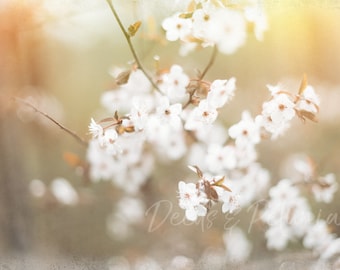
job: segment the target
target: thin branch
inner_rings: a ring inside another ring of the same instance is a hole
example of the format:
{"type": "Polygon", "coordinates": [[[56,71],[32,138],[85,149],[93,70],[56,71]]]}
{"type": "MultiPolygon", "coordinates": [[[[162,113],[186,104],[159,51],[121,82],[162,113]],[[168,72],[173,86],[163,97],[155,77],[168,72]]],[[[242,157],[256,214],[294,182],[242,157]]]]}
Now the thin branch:
{"type": "Polygon", "coordinates": [[[213,48],[213,51],[209,61],[207,65],[201,75],[200,74],[199,80],[202,80],[212,66],[213,65],[216,58],[217,52],[217,48],[216,44],[213,48]]]}
{"type": "Polygon", "coordinates": [[[147,78],[155,89],[159,92],[161,92],[159,88],[152,79],[151,77],[146,71],[141,63],[134,47],[131,41],[131,37],[125,29],[121,21],[119,16],[114,7],[111,1],[112,0],[106,0],[120,28],[123,33],[128,44],[131,52],[136,63],[138,68],[142,71],[147,78]]]}
{"type": "Polygon", "coordinates": [[[32,104],[27,101],[20,98],[14,97],[15,102],[19,102],[29,107],[35,111],[37,113],[38,113],[52,122],[64,131],[70,135],[81,144],[85,146],[89,145],[88,144],[87,142],[73,131],[63,125],[54,119],[46,113],[42,111],[37,108],[32,104]]]}
{"type": "MultiPolygon", "coordinates": [[[[204,70],[200,75],[198,79],[197,80],[196,79],[197,83],[202,83],[202,81],[204,77],[210,69],[214,63],[216,58],[217,52],[217,48],[216,44],[213,48],[213,50],[210,58],[209,61],[206,66],[204,70]]],[[[189,100],[183,105],[183,109],[187,108],[191,103],[193,97],[196,91],[196,90],[189,93],[189,100]]]]}

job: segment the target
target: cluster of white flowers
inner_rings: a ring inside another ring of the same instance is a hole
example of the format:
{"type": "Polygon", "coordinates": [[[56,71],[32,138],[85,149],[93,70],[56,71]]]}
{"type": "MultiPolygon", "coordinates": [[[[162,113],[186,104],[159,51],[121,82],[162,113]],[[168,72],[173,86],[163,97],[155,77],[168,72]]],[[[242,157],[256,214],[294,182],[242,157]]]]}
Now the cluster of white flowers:
{"type": "Polygon", "coordinates": [[[309,165],[302,161],[296,162],[297,168],[301,173],[301,178],[292,180],[288,179],[281,179],[276,186],[272,187],[269,191],[269,200],[260,218],[268,225],[268,229],[265,234],[267,241],[267,246],[269,249],[282,250],[286,247],[289,241],[295,241],[302,239],[304,247],[311,249],[322,259],[330,259],[336,255],[340,255],[340,238],[336,238],[335,234],[330,233],[329,227],[325,220],[319,219],[315,220],[307,199],[301,196],[300,188],[310,188],[313,193],[315,200],[327,203],[332,201],[334,192],[337,190],[337,183],[333,174],[329,174],[323,177],[318,177],[313,182],[314,173],[309,165]],[[308,176],[307,181],[305,176],[308,176]]]}
{"type": "MultiPolygon", "coordinates": [[[[142,68],[134,53],[136,63],[128,70],[116,70],[112,73],[116,83],[114,88],[102,94],[100,102],[110,116],[99,120],[91,119],[89,126],[90,139],[87,151],[88,171],[90,179],[94,182],[102,180],[110,181],[129,195],[119,201],[114,211],[107,219],[107,229],[112,236],[124,239],[130,234],[132,225],[142,221],[145,211],[144,202],[135,197],[159,164],[179,160],[194,165],[189,167],[199,177],[195,183],[178,182],[179,205],[185,212],[186,219],[193,221],[206,216],[215,203],[222,203],[222,213],[232,213],[240,207],[244,207],[265,196],[265,192],[269,190],[269,199],[261,214],[261,219],[268,228],[265,234],[268,249],[283,250],[292,241],[301,240],[306,248],[312,249],[324,259],[329,259],[340,253],[340,239],[330,233],[325,220],[316,220],[307,198],[302,196],[301,188],[307,188],[317,202],[331,203],[338,188],[335,175],[331,173],[321,177],[316,175],[314,166],[304,160],[295,161],[293,168],[297,171],[296,178],[284,178],[270,189],[270,172],[259,163],[256,147],[263,140],[268,138],[275,139],[284,134],[294,118],[306,119],[317,122],[320,100],[304,76],[300,88],[295,93],[278,86],[267,85],[271,96],[269,100],[263,103],[261,112],[253,117],[249,111],[244,110],[239,121],[228,127],[222,124],[219,117],[221,111],[233,98],[236,88],[236,81],[234,77],[209,81],[203,79],[207,70],[192,79],[181,65],[173,64],[165,70],[157,70],[152,77],[142,68]]],[[[191,2],[186,11],[177,13],[163,20],[162,26],[169,41],[183,41],[181,53],[195,48],[213,46],[223,53],[232,54],[245,43],[248,29],[252,29],[259,40],[267,27],[266,19],[259,5],[251,0],[236,4],[226,1],[195,0],[191,2]]],[[[245,260],[249,257],[252,247],[240,229],[234,228],[223,235],[227,258],[237,263],[245,260]]],[[[52,182],[51,191],[58,201],[71,205],[78,202],[78,194],[66,180],[60,179],[52,182]]],[[[174,269],[184,269],[193,267],[193,261],[185,257],[176,257],[171,263],[174,269]]],[[[33,195],[43,197],[47,189],[41,181],[33,180],[30,187],[33,195]]],[[[159,269],[157,262],[145,258],[144,262],[136,263],[135,269],[159,269]]],[[[109,269],[120,268],[113,262],[109,269]]]]}
{"type": "Polygon", "coordinates": [[[271,138],[276,138],[284,133],[289,128],[291,119],[292,120],[296,115],[303,120],[308,119],[316,122],[316,116],[319,110],[319,106],[320,102],[318,97],[315,92],[313,87],[307,84],[306,78],[304,76],[299,92],[295,95],[282,89],[279,85],[273,86],[267,85],[272,97],[270,101],[264,103],[262,109],[262,114],[256,117],[256,121],[262,126],[267,133],[271,134],[271,138]]]}
{"type": "Polygon", "coordinates": [[[97,122],[92,119],[88,129],[92,135],[88,150],[88,160],[91,164],[90,175],[93,180],[105,179],[112,181],[127,192],[136,193],[151,173],[154,165],[154,154],[161,160],[177,160],[183,157],[188,149],[188,135],[211,127],[218,115],[218,110],[231,100],[235,89],[235,79],[223,80],[216,80],[211,83],[198,80],[190,80],[179,65],[173,65],[168,72],[164,72],[159,76],[158,81],[160,92],[152,91],[151,84],[140,70],[132,70],[126,83],[119,85],[115,89],[105,92],[102,97],[102,104],[113,116],[97,122]],[[124,115],[119,116],[118,111],[124,115]]]}
{"type": "Polygon", "coordinates": [[[231,213],[238,208],[237,195],[235,194],[226,186],[227,182],[224,178],[219,176],[211,177],[204,175],[203,174],[198,167],[190,167],[191,169],[196,172],[199,179],[196,184],[192,183],[187,184],[181,180],[178,184],[179,192],[179,206],[183,209],[185,209],[185,215],[188,220],[194,221],[200,216],[205,216],[212,205],[214,203],[219,201],[223,203],[222,208],[222,212],[225,213],[229,212],[231,213]]]}
{"type": "Polygon", "coordinates": [[[270,199],[267,204],[261,216],[261,218],[269,227],[265,234],[267,241],[267,247],[270,249],[283,250],[287,245],[289,241],[294,240],[303,236],[311,225],[313,219],[313,215],[306,199],[300,195],[299,189],[293,185],[292,181],[288,179],[282,179],[278,184],[269,190],[270,199]]]}
{"type": "Polygon", "coordinates": [[[167,40],[172,41],[180,40],[184,42],[181,52],[184,54],[198,46],[206,47],[209,46],[217,46],[220,52],[227,54],[232,54],[246,42],[248,28],[253,30],[257,39],[262,40],[263,33],[267,28],[267,22],[266,17],[261,7],[254,1],[243,1],[237,4],[227,3],[220,1],[196,1],[189,6],[186,12],[178,12],[163,20],[162,26],[166,33],[167,40]]]}

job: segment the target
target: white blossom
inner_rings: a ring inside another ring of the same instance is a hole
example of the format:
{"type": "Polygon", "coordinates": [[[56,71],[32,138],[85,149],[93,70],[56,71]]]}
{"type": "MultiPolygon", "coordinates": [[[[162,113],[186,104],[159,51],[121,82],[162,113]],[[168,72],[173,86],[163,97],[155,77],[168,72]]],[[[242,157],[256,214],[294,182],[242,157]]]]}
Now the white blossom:
{"type": "Polygon", "coordinates": [[[319,109],[320,101],[319,97],[317,96],[313,87],[309,85],[304,89],[304,90],[298,100],[298,101],[296,105],[296,109],[299,110],[309,112],[313,114],[314,114],[318,113],[319,109]]]}
{"type": "Polygon", "coordinates": [[[195,184],[191,183],[186,184],[185,182],[181,181],[178,183],[179,195],[179,206],[183,209],[185,209],[185,214],[187,219],[191,221],[193,221],[197,220],[198,216],[205,216],[207,213],[207,209],[203,204],[207,202],[207,200],[202,192],[199,195],[197,188],[195,184]]]}
{"type": "Polygon", "coordinates": [[[242,120],[236,124],[230,127],[228,131],[231,138],[235,139],[235,144],[241,146],[245,146],[249,144],[256,144],[260,142],[260,128],[258,124],[253,120],[249,112],[245,110],[242,114],[242,120]]]}
{"type": "Polygon", "coordinates": [[[186,88],[189,83],[189,78],[184,72],[182,67],[178,65],[173,65],[170,69],[169,73],[166,73],[161,76],[161,79],[159,85],[160,90],[169,98],[171,102],[180,102],[187,98],[186,88]]]}
{"type": "Polygon", "coordinates": [[[192,25],[192,21],[187,19],[182,18],[180,17],[180,13],[177,13],[163,20],[162,25],[163,28],[166,32],[166,38],[170,41],[175,41],[179,39],[184,41],[191,32],[192,25]]]}
{"type": "Polygon", "coordinates": [[[173,128],[177,130],[181,129],[182,127],[182,122],[180,116],[182,112],[182,104],[178,103],[172,104],[171,106],[169,98],[165,96],[162,96],[159,101],[159,103],[157,107],[156,108],[156,113],[160,118],[162,124],[168,124],[173,128]]]}
{"type": "Polygon", "coordinates": [[[289,127],[290,121],[295,115],[295,105],[291,99],[289,98],[287,94],[281,93],[283,94],[279,93],[274,95],[270,101],[264,103],[262,109],[262,114],[256,117],[256,122],[263,127],[267,131],[272,134],[272,138],[274,139],[285,132],[288,127],[289,127]]]}
{"type": "Polygon", "coordinates": [[[91,117],[91,122],[89,126],[89,131],[93,138],[97,138],[103,135],[104,132],[102,126],[96,123],[94,119],[92,118],[91,117]]]}
{"type": "Polygon", "coordinates": [[[203,128],[208,125],[211,125],[216,119],[218,115],[216,108],[212,107],[207,101],[206,99],[200,101],[199,105],[192,110],[185,124],[185,129],[190,130],[197,130],[203,128]]]}
{"type": "Polygon", "coordinates": [[[210,89],[207,96],[207,101],[211,106],[215,108],[219,108],[223,107],[226,103],[230,101],[234,94],[236,88],[235,84],[236,80],[234,77],[227,80],[214,80],[210,86],[210,89]]]}

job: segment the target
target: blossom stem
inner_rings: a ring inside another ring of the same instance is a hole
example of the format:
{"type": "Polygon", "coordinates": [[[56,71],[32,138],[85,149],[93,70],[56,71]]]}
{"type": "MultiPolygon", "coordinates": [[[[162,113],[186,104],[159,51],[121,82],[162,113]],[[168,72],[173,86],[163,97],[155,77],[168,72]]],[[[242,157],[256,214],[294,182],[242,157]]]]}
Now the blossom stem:
{"type": "Polygon", "coordinates": [[[29,107],[35,111],[37,113],[38,113],[52,122],[64,131],[70,135],[81,144],[84,146],[86,146],[88,145],[87,141],[82,138],[73,131],[63,125],[56,120],[54,119],[46,113],[40,110],[32,104],[28,102],[25,100],[15,97],[14,96],[14,100],[17,102],[19,102],[29,107]]]}
{"type": "Polygon", "coordinates": [[[161,92],[159,88],[156,83],[152,80],[151,76],[147,73],[145,69],[141,63],[134,47],[131,41],[131,37],[127,31],[125,29],[121,21],[119,16],[114,7],[111,0],[106,0],[118,24],[128,44],[130,50],[136,63],[138,70],[139,68],[150,82],[155,89],[159,92],[161,92]]]}
{"type": "MultiPolygon", "coordinates": [[[[197,83],[202,83],[203,81],[203,79],[214,63],[216,58],[217,52],[217,47],[216,44],[213,48],[213,51],[209,61],[206,66],[203,72],[202,72],[197,80],[191,80],[193,81],[197,81],[197,83]]],[[[194,91],[190,92],[189,95],[189,99],[185,105],[183,105],[183,107],[184,109],[188,107],[191,104],[192,98],[194,95],[196,91],[195,89],[194,91]]],[[[206,83],[205,81],[204,83],[206,83]]]]}
{"type": "Polygon", "coordinates": [[[217,48],[216,44],[213,48],[213,51],[209,61],[203,72],[201,74],[199,78],[199,80],[202,80],[207,73],[214,63],[216,58],[217,52],[217,48]]]}

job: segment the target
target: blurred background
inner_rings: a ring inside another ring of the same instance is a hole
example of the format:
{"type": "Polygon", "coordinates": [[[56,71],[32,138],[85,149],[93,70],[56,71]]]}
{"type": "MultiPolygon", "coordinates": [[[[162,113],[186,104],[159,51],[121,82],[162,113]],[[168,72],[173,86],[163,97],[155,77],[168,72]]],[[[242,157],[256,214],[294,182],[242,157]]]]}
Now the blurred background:
{"type": "MultiPolygon", "coordinates": [[[[70,159],[85,158],[87,149],[51,122],[15,102],[14,97],[25,98],[32,96],[36,106],[84,138],[89,138],[87,128],[91,118],[105,115],[100,108],[100,95],[114,85],[110,72],[113,67],[128,67],[132,58],[126,42],[105,1],[86,0],[0,0],[0,253],[4,256],[11,254],[31,253],[104,259],[120,255],[130,258],[146,255],[161,257],[181,254],[198,259],[208,247],[217,249],[224,246],[220,236],[224,226],[218,223],[202,234],[200,226],[172,226],[166,224],[154,232],[147,233],[151,218],[145,218],[145,223],[136,225],[132,235],[123,240],[111,236],[107,229],[107,219],[123,194],[108,182],[91,184],[75,170],[70,159]],[[61,205],[52,194],[42,197],[33,196],[30,187],[31,180],[37,179],[47,186],[57,177],[67,179],[78,193],[77,204],[61,205]]],[[[274,142],[265,142],[259,147],[261,163],[270,170],[273,183],[285,174],[281,165],[292,153],[307,153],[318,163],[321,175],[333,171],[339,178],[340,168],[340,108],[338,104],[340,100],[340,3],[336,1],[280,1],[268,0],[263,2],[268,19],[269,28],[261,42],[249,34],[246,45],[232,55],[218,55],[214,65],[207,75],[207,79],[226,79],[234,76],[238,79],[236,97],[224,111],[225,123],[232,124],[239,120],[242,111],[247,108],[254,115],[260,112],[262,103],[269,97],[266,85],[280,83],[292,91],[297,91],[304,72],[321,98],[321,109],[318,123],[296,121],[287,135],[274,142]]],[[[161,68],[166,68],[175,63],[182,65],[189,76],[194,76],[197,69],[203,70],[210,57],[211,50],[198,51],[183,57],[178,55],[178,44],[170,44],[159,38],[163,32],[156,23],[182,5],[185,1],[113,0],[125,26],[139,20],[145,22],[133,41],[145,66],[150,70],[154,69],[154,56],[159,55],[161,68]]],[[[177,183],[188,169],[177,163],[159,168],[141,196],[148,206],[160,199],[172,200],[176,208],[177,183]]],[[[316,205],[314,213],[319,214],[324,218],[333,213],[339,224],[332,229],[340,236],[340,221],[339,200],[335,199],[331,205],[316,205]]],[[[257,235],[254,239],[257,247],[253,259],[264,258],[270,253],[265,251],[265,239],[257,235]]]]}

